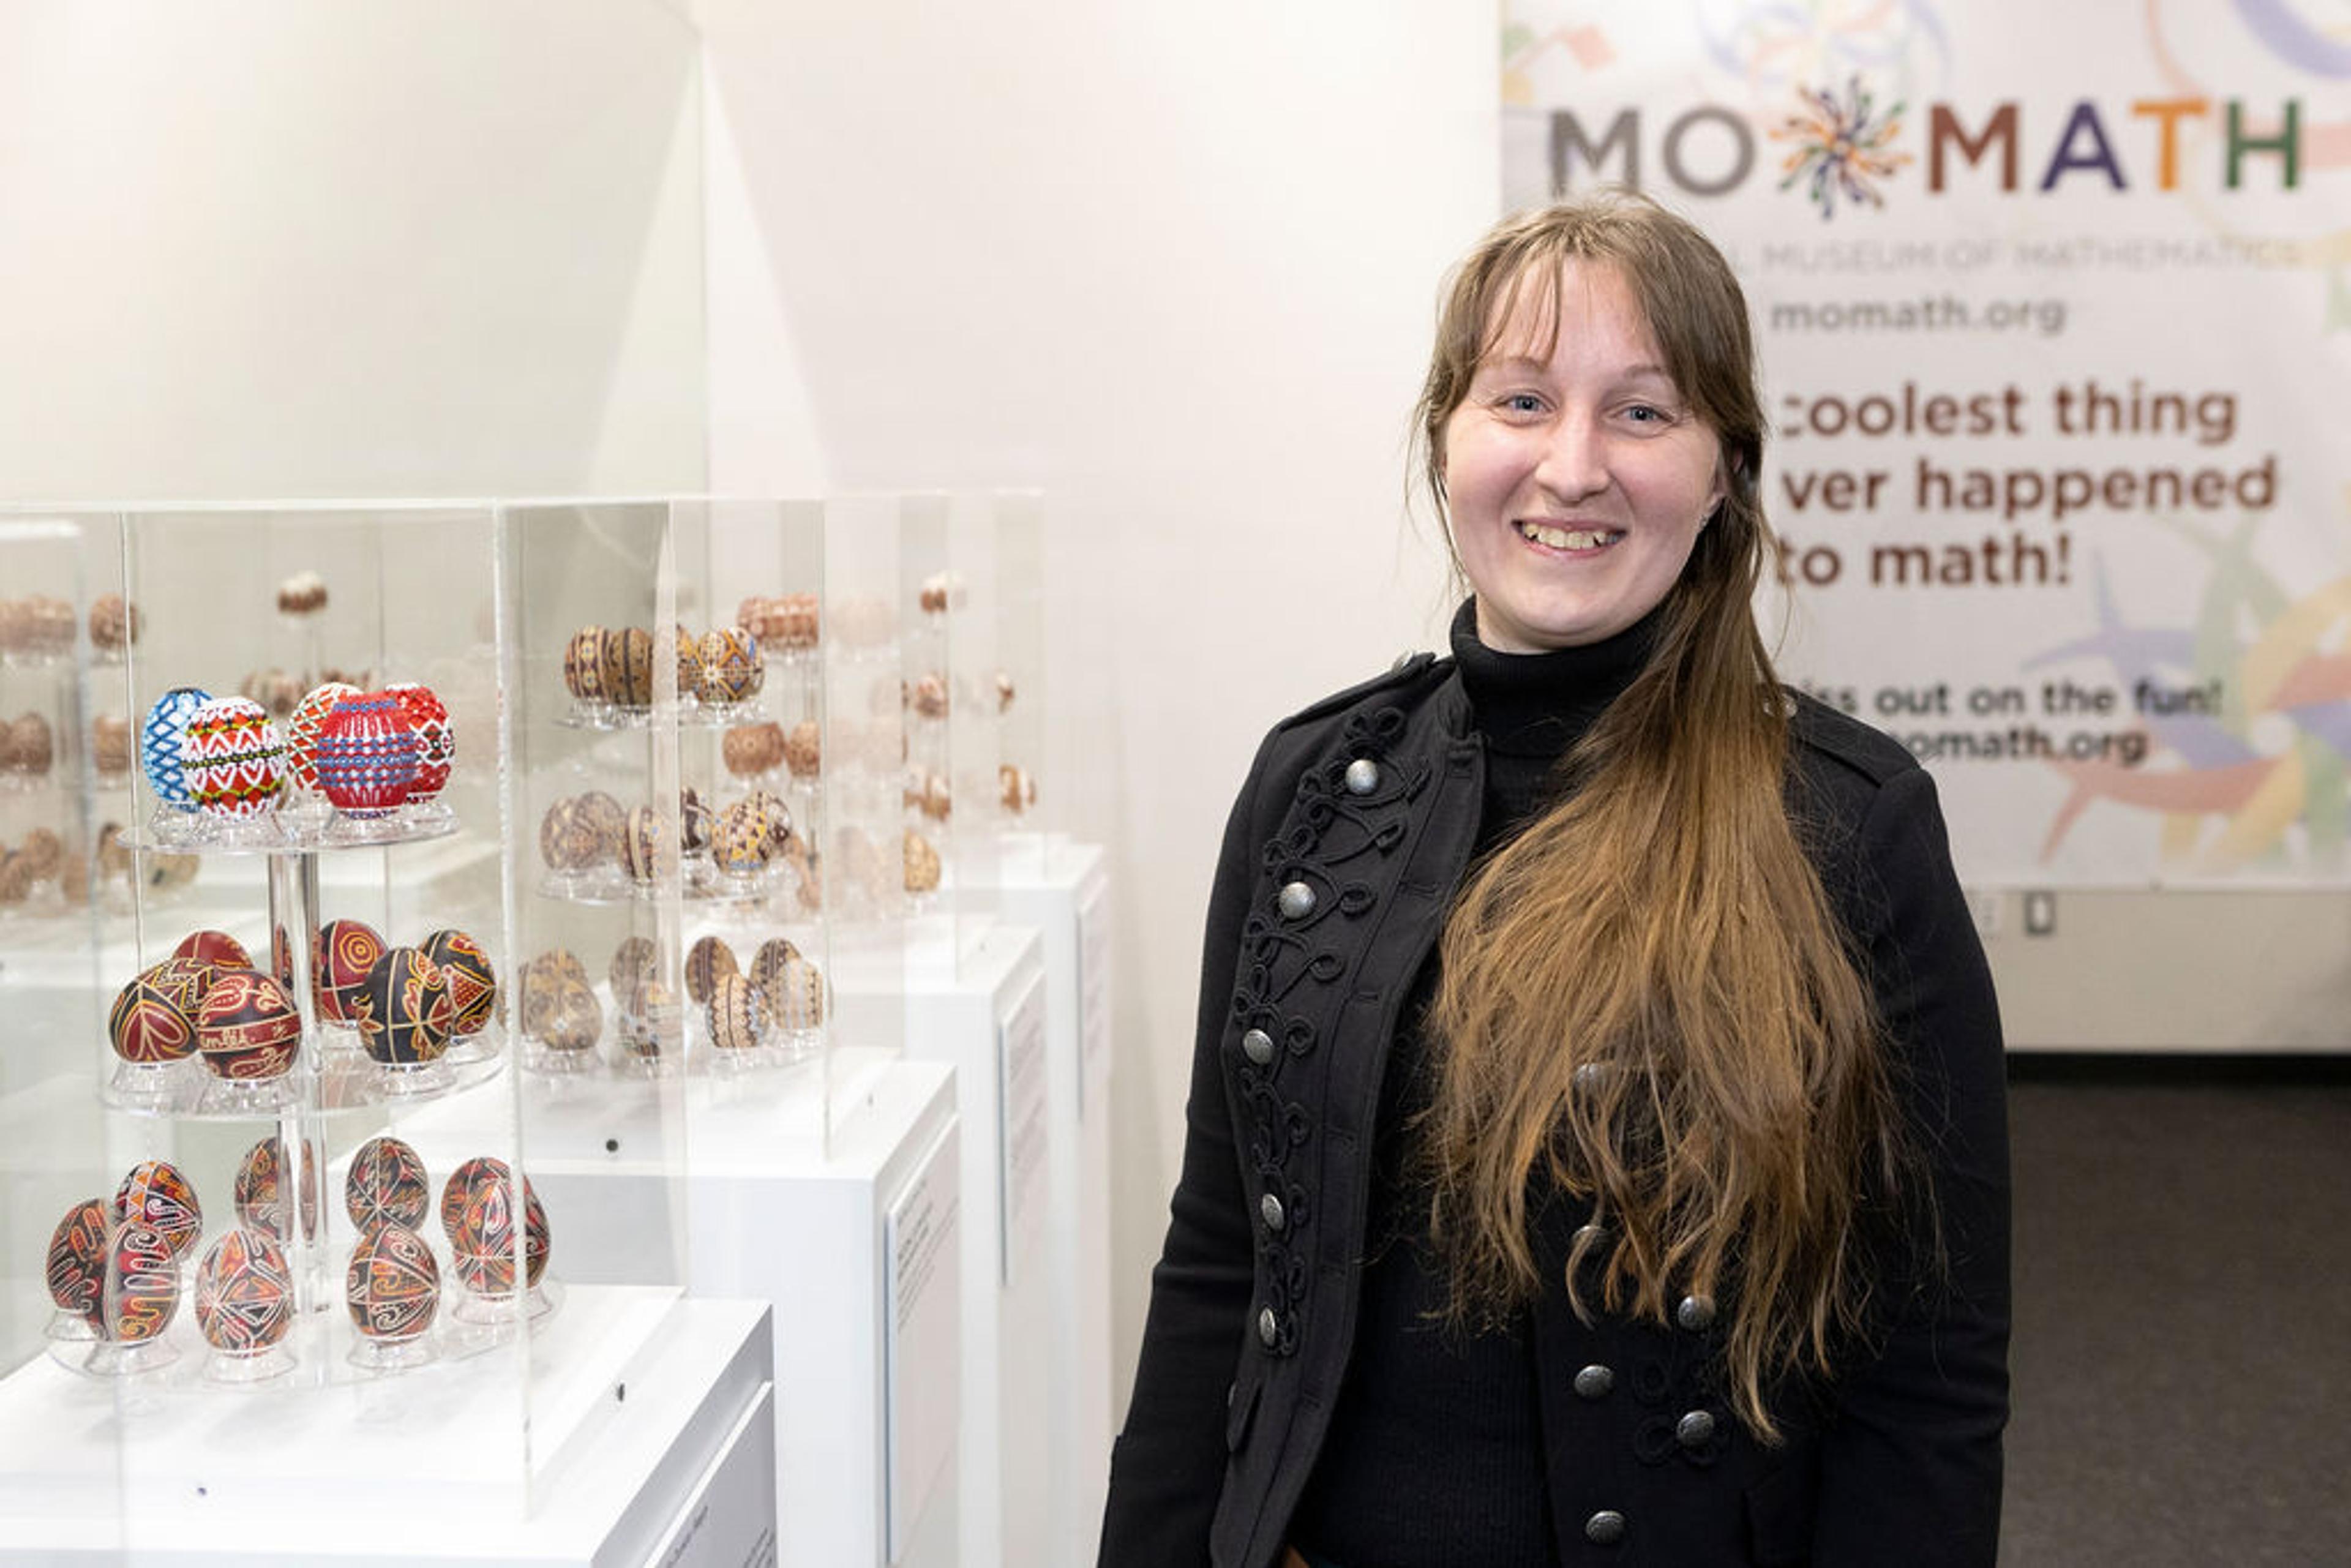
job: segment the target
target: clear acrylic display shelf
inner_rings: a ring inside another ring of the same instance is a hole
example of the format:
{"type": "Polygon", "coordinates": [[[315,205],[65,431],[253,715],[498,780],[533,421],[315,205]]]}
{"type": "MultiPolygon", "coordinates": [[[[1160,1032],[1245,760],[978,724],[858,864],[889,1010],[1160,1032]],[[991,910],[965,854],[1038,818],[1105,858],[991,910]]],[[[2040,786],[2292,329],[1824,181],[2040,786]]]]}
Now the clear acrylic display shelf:
{"type": "Polygon", "coordinates": [[[713,702],[681,696],[674,712],[657,706],[638,706],[574,698],[570,708],[556,721],[565,728],[601,732],[643,730],[673,718],[680,728],[722,728],[768,721],[778,716],[765,706],[762,695],[755,695],[735,702],[713,702]]]}
{"type": "MultiPolygon", "coordinates": [[[[788,862],[772,860],[756,872],[737,873],[721,869],[705,851],[684,856],[681,865],[683,894],[688,902],[719,904],[761,904],[796,894],[800,885],[798,873],[788,862]]],[[[589,905],[622,905],[657,902],[663,895],[659,881],[638,881],[619,867],[608,864],[580,872],[546,872],[538,891],[550,900],[589,905]]]]}

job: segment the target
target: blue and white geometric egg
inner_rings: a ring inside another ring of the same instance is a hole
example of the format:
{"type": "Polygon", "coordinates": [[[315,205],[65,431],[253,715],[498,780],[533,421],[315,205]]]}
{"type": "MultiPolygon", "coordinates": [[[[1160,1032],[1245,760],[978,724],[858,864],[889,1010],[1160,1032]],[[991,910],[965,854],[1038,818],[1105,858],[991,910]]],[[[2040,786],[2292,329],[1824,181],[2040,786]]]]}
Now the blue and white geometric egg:
{"type": "Polygon", "coordinates": [[[182,751],[189,721],[198,708],[210,700],[210,695],[199,687],[185,686],[170,689],[152,706],[143,725],[141,748],[142,768],[158,800],[177,810],[193,811],[196,806],[183,767],[182,751]]]}

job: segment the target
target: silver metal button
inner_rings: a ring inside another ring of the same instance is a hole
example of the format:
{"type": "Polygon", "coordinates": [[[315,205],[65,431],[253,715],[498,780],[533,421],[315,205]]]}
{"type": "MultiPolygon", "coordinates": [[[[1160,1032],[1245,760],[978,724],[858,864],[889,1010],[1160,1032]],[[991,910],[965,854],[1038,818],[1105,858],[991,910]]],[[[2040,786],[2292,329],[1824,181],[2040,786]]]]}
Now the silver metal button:
{"type": "Polygon", "coordinates": [[[1611,1546],[1622,1542],[1626,1532],[1626,1520],[1621,1512],[1612,1510],[1603,1510],[1591,1515],[1584,1523],[1583,1533],[1588,1542],[1597,1545],[1611,1546]]]}
{"type": "Polygon", "coordinates": [[[1280,1336],[1280,1324],[1277,1313],[1270,1307],[1262,1308],[1258,1318],[1258,1334],[1262,1345],[1270,1349],[1276,1344],[1280,1336]]]}
{"type": "Polygon", "coordinates": [[[1594,1364],[1582,1368],[1573,1379],[1573,1388],[1577,1395],[1586,1400],[1597,1400],[1604,1397],[1613,1391],[1615,1378],[1613,1369],[1605,1365],[1594,1364]]]}
{"type": "Polygon", "coordinates": [[[1316,904],[1316,896],[1312,888],[1304,881],[1291,881],[1280,890],[1277,902],[1280,913],[1286,918],[1293,920],[1302,919],[1312,913],[1316,904]]]}
{"type": "Polygon", "coordinates": [[[1267,1228],[1273,1231],[1280,1231],[1284,1227],[1287,1218],[1283,1207],[1278,1197],[1270,1192],[1260,1197],[1260,1215],[1267,1228]]]}
{"type": "Polygon", "coordinates": [[[1715,1301],[1709,1296],[1700,1293],[1693,1293],[1683,1298],[1676,1309],[1676,1320],[1681,1328],[1692,1332],[1701,1332],[1710,1327],[1716,1320],[1717,1312],[1715,1301]]]}
{"type": "Polygon", "coordinates": [[[1240,1041],[1245,1054],[1251,1062],[1260,1067],[1268,1065],[1272,1061],[1275,1052],[1274,1043],[1270,1034],[1262,1029],[1253,1028],[1245,1032],[1240,1041]]]}
{"type": "Polygon", "coordinates": [[[1705,1445],[1715,1436],[1716,1421],[1711,1413],[1701,1409],[1687,1412],[1679,1418],[1675,1427],[1676,1440],[1685,1448],[1697,1448],[1705,1445]]]}
{"type": "Polygon", "coordinates": [[[1349,764],[1344,774],[1344,785],[1350,792],[1358,796],[1369,795],[1378,788],[1380,775],[1377,764],[1369,758],[1356,758],[1349,764]]]}

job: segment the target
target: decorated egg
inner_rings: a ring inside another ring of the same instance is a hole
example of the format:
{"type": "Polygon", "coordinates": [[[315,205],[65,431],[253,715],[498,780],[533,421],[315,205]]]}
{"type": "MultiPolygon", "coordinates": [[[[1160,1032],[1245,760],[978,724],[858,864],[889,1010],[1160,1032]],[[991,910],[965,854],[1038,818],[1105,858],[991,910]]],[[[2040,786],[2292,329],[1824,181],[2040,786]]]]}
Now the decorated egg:
{"type": "Polygon", "coordinates": [[[338,700],[319,730],[314,762],[321,793],[343,814],[360,818],[385,815],[405,802],[419,766],[420,740],[399,698],[387,691],[371,691],[338,700]]]}
{"type": "Polygon", "coordinates": [[[388,1065],[425,1063],[436,1060],[448,1049],[455,1016],[449,984],[438,967],[422,949],[399,946],[386,949],[372,965],[360,992],[356,1009],[363,1048],[373,1061],[388,1065]]]}
{"type": "Polygon", "coordinates": [[[111,652],[120,651],[136,643],[141,631],[142,619],[139,608],[117,593],[108,592],[93,601],[89,611],[88,625],[93,647],[111,652]]]}
{"type": "Polygon", "coordinates": [[[769,861],[772,839],[771,821],[754,797],[731,802],[721,813],[713,836],[713,860],[721,870],[737,874],[753,874],[764,869],[769,861]]]}
{"type": "Polygon", "coordinates": [[[825,1007],[823,980],[815,965],[795,952],[779,968],[772,981],[762,985],[771,1017],[780,1028],[797,1030],[817,1029],[823,1023],[825,1007]]]}
{"type": "Polygon", "coordinates": [[[408,803],[418,803],[437,798],[449,780],[455,756],[455,732],[444,703],[429,688],[418,683],[396,683],[385,688],[399,703],[418,739],[417,770],[409,787],[408,803]]]}
{"type": "Polygon", "coordinates": [[[182,750],[189,720],[211,697],[209,693],[193,685],[168,690],[148,711],[142,728],[141,755],[142,768],[159,802],[184,811],[197,809],[183,768],[182,750]]]}
{"type": "Polygon", "coordinates": [[[765,992],[769,991],[787,963],[800,956],[798,948],[788,938],[775,937],[764,941],[758,949],[750,966],[749,973],[754,982],[765,992]]]}
{"type": "Polygon", "coordinates": [[[214,977],[221,972],[221,967],[199,958],[175,956],[148,968],[141,977],[154,990],[188,1017],[193,1027],[214,977]]]}
{"type": "Polygon", "coordinates": [[[732,950],[721,937],[714,934],[698,938],[691,946],[685,958],[684,976],[688,995],[697,1004],[706,1004],[711,998],[716,980],[722,976],[739,973],[739,965],[732,950]]]}
{"type": "Polygon", "coordinates": [[[758,694],[763,685],[765,671],[757,638],[740,625],[712,629],[701,642],[702,673],[697,693],[704,701],[716,704],[741,702],[758,694]]]}
{"type": "Polygon", "coordinates": [[[660,981],[648,979],[636,987],[621,1000],[618,1032],[622,1048],[630,1056],[641,1060],[656,1059],[677,1043],[679,1014],[676,994],[660,981]]]}
{"type": "Polygon", "coordinates": [[[204,703],[189,716],[183,735],[182,762],[183,780],[198,809],[217,816],[242,818],[261,815],[276,806],[286,780],[285,747],[263,706],[244,696],[223,696],[204,703]]]}
{"type": "MultiPolygon", "coordinates": [[[[233,1205],[240,1224],[283,1239],[290,1235],[291,1212],[287,1194],[289,1186],[284,1144],[275,1135],[257,1140],[241,1161],[233,1184],[233,1205]]],[[[319,1185],[316,1146],[311,1145],[311,1159],[301,1191],[301,1216],[304,1231],[315,1232],[319,1185]]]]}
{"type": "Polygon", "coordinates": [[[524,966],[520,977],[519,1015],[524,1033],[537,1036],[539,1024],[555,1003],[559,992],[568,986],[588,987],[584,967],[569,950],[559,948],[540,955],[524,966]]]}
{"type": "Polygon", "coordinates": [[[679,807],[679,829],[682,851],[688,854],[701,854],[708,850],[716,815],[691,785],[681,787],[679,807]]]}
{"type": "Polygon", "coordinates": [[[55,738],[48,720],[37,713],[28,711],[6,726],[6,754],[13,770],[34,776],[46,776],[54,766],[56,751],[55,738]]]}
{"type": "Polygon", "coordinates": [[[658,948],[650,938],[638,935],[626,937],[615,948],[608,973],[612,993],[617,998],[624,997],[639,985],[654,977],[658,965],[658,948]]]}
{"type": "Polygon", "coordinates": [[[317,934],[314,955],[314,992],[319,1013],[332,1022],[357,1027],[356,1006],[371,970],[385,948],[381,937],[371,925],[356,919],[340,918],[327,922],[317,934]]]}
{"type": "Polygon", "coordinates": [[[54,1232],[47,1255],[46,1280],[51,1298],[59,1310],[89,1322],[93,1329],[99,1328],[110,1218],[106,1206],[93,1197],[72,1206],[54,1232]]]}
{"type": "Polygon", "coordinates": [[[795,779],[810,779],[819,776],[821,764],[821,729],[815,720],[801,720],[784,737],[782,759],[795,779]]]}
{"type": "Polygon", "coordinates": [[[677,695],[682,698],[695,695],[701,688],[703,669],[700,641],[688,632],[683,625],[674,625],[674,635],[677,695]]]}
{"type": "Polygon", "coordinates": [[[620,857],[622,841],[627,830],[627,812],[612,796],[601,790],[590,790],[577,797],[577,808],[580,816],[583,831],[589,835],[596,845],[596,858],[600,860],[616,860],[620,857]]]}
{"type": "Polygon", "coordinates": [[[906,892],[919,894],[935,890],[940,884],[943,867],[938,852],[923,835],[907,829],[904,835],[904,884],[906,892]]]}
{"type": "Polygon", "coordinates": [[[653,697],[653,641],[645,628],[609,628],[604,631],[600,653],[605,699],[622,706],[640,708],[649,706],[653,697]]]}
{"type": "MultiPolygon", "coordinates": [[[[803,592],[784,595],[775,601],[769,619],[772,637],[785,649],[793,652],[806,652],[818,646],[820,627],[820,605],[817,594],[803,592]]],[[[763,638],[771,633],[762,632],[763,638]]]]}
{"type": "Polygon", "coordinates": [[[271,1235],[257,1229],[235,1229],[219,1239],[205,1254],[195,1276],[193,1312],[200,1333],[210,1346],[226,1354],[256,1354],[280,1343],[291,1328],[293,1309],[292,1275],[284,1251],[271,1235]]]}
{"type": "Polygon", "coordinates": [[[397,1343],[414,1339],[428,1332],[437,1309],[440,1290],[439,1272],[430,1249],[413,1229],[398,1224],[383,1224],[366,1233],[352,1253],[346,1277],[346,1302],[358,1332],[372,1341],[397,1343]]]}
{"type": "Polygon", "coordinates": [[[578,799],[565,796],[553,801],[540,821],[539,847],[543,862],[552,872],[579,873],[589,869],[600,861],[601,845],[580,810],[578,799]]]}
{"type": "Polygon", "coordinates": [[[130,727],[126,716],[115,714],[100,714],[92,720],[92,757],[96,771],[111,779],[127,773],[131,766],[131,753],[130,727]]]}
{"type": "Polygon", "coordinates": [[[195,1023],[179,1003],[175,989],[168,989],[151,979],[150,971],[134,977],[121,988],[110,1009],[108,1024],[110,1043],[116,1054],[125,1061],[145,1065],[182,1061],[196,1051],[195,1023]]]}
{"type": "Polygon", "coordinates": [[[754,776],[770,771],[785,762],[786,735],[779,725],[770,722],[729,727],[722,740],[722,760],[730,773],[738,777],[754,776]]]}
{"type": "Polygon", "coordinates": [[[440,968],[449,991],[452,1016],[451,1031],[455,1038],[468,1038],[481,1031],[494,1016],[498,993],[496,976],[486,954],[474,938],[460,930],[445,929],[431,933],[421,946],[424,954],[440,968]]]}
{"type": "Polygon", "coordinates": [[[245,969],[254,967],[248,950],[237,940],[225,933],[211,929],[202,929],[187,934],[172,950],[172,957],[190,959],[224,968],[245,969]]]}
{"type": "Polygon", "coordinates": [[[479,1183],[493,1179],[502,1182],[510,1180],[510,1168],[506,1162],[494,1156],[474,1156],[460,1164],[444,1183],[438,1212],[444,1236],[455,1241],[460,1217],[473,1187],[479,1183]]]}
{"type": "Polygon", "coordinates": [[[559,1052],[576,1052],[592,1050],[601,1034],[603,1019],[601,1006],[591,988],[566,977],[559,977],[552,982],[532,1033],[548,1050],[559,1052]]]}
{"type": "Polygon", "coordinates": [[[583,986],[590,985],[589,976],[581,960],[569,949],[557,947],[541,954],[534,962],[534,967],[549,977],[569,980],[583,986]]]}
{"type": "Polygon", "coordinates": [[[296,706],[286,726],[287,775],[295,788],[308,790],[318,789],[317,750],[320,730],[335,706],[344,699],[362,695],[358,688],[346,683],[329,681],[311,689],[296,706]]]}
{"type": "Polygon", "coordinates": [[[567,690],[573,697],[584,701],[601,700],[606,695],[602,674],[603,629],[593,624],[580,628],[567,643],[563,663],[564,678],[567,690]]]}
{"type": "Polygon", "coordinates": [[[674,868],[677,860],[672,850],[668,825],[652,806],[640,806],[630,811],[622,841],[622,865],[635,882],[652,883],[674,868]]]}
{"type": "Polygon", "coordinates": [[[427,1174],[422,1159],[411,1145],[394,1135],[383,1134],[370,1139],[352,1155],[345,1181],[346,1210],[355,1228],[363,1235],[385,1224],[413,1228],[422,1225],[432,1205],[427,1174]]]}
{"type": "Polygon", "coordinates": [[[748,977],[738,973],[717,976],[714,981],[707,1006],[712,1044],[721,1051],[748,1050],[759,1046],[767,1023],[767,1009],[758,988],[748,977]]]}
{"type": "MultiPolygon", "coordinates": [[[[476,1181],[465,1190],[456,1222],[449,1230],[453,1266],[466,1288],[485,1297],[511,1296],[515,1287],[516,1219],[511,1179],[502,1173],[476,1181]]],[[[535,1284],[542,1272],[549,1249],[545,1215],[525,1177],[526,1210],[523,1242],[527,1281],[535,1284]]]]}
{"type": "Polygon", "coordinates": [[[165,1235],[154,1226],[131,1218],[114,1227],[107,1245],[105,1279],[99,1327],[104,1339],[133,1344],[161,1337],[175,1313],[179,1293],[177,1254],[165,1235]]]}
{"type": "Polygon", "coordinates": [[[223,969],[216,975],[197,1017],[197,1045],[209,1070],[223,1079],[242,1082],[273,1079],[288,1071],[296,1058],[302,1035],[302,1020],[290,997],[276,978],[255,969],[223,969]]]}

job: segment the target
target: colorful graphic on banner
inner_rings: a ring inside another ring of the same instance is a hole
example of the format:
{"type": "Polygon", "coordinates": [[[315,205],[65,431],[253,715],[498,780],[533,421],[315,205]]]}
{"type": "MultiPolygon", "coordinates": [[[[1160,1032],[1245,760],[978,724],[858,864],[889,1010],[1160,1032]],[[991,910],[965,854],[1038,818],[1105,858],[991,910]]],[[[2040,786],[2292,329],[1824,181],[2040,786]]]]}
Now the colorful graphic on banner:
{"type": "Polygon", "coordinates": [[[1767,507],[1788,549],[1772,606],[1787,676],[1899,737],[1938,775],[1963,876],[1979,884],[2136,886],[2207,883],[2351,886],[2351,453],[2339,412],[2351,404],[2351,16],[2320,0],[2112,0],[2064,6],[1894,0],[1696,0],[1636,9],[1593,0],[1506,0],[1502,69],[1505,196],[1511,206],[1608,183],[1637,186],[1702,224],[1729,255],[1750,293],[1775,431],[1766,457],[1767,507]]]}

